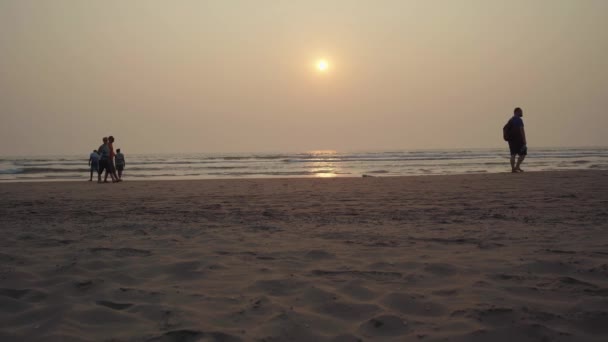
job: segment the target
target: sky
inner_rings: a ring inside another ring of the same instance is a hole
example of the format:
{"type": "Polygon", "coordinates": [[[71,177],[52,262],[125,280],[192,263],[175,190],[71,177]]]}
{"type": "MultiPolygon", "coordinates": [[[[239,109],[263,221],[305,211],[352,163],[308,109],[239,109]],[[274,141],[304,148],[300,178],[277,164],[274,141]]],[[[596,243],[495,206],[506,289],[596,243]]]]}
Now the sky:
{"type": "Polygon", "coordinates": [[[523,108],[529,147],[608,146],[608,0],[478,0],[274,1],[200,0],[158,1],[0,0],[0,156],[86,154],[99,145],[103,136],[113,135],[124,153],[153,153],[292,152],[316,150],[358,151],[503,147],[502,128],[517,105],[523,108]],[[314,65],[324,58],[330,67],[322,73],[314,65]]]}

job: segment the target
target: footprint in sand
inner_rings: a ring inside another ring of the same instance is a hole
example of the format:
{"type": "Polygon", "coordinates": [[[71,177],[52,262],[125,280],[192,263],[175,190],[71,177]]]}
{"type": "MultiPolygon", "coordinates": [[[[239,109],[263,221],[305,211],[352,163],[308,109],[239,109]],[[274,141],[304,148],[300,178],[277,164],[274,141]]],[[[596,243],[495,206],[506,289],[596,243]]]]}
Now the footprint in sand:
{"type": "Polygon", "coordinates": [[[424,297],[419,295],[400,293],[392,293],[384,297],[382,302],[390,308],[403,314],[426,316],[441,316],[446,312],[446,308],[442,305],[438,303],[424,299],[424,297]]]}
{"type": "Polygon", "coordinates": [[[4,296],[19,300],[23,299],[29,302],[39,302],[47,298],[47,294],[44,292],[38,290],[26,289],[21,290],[17,289],[6,288],[4,289],[0,289],[0,296],[4,296]]]}
{"type": "Polygon", "coordinates": [[[328,302],[317,307],[313,310],[322,314],[335,318],[346,320],[358,320],[367,318],[376,313],[381,309],[377,306],[372,304],[364,304],[333,301],[332,302],[328,302]]]}
{"type": "Polygon", "coordinates": [[[238,337],[220,332],[210,332],[208,333],[200,331],[194,330],[180,330],[170,331],[160,336],[155,337],[146,341],[151,342],[167,342],[190,341],[213,341],[234,342],[238,342],[243,341],[238,337]]]}
{"type": "Polygon", "coordinates": [[[116,303],[109,301],[105,301],[101,300],[96,302],[97,305],[103,306],[116,310],[124,310],[134,305],[130,303],[116,303]]]}
{"type": "Polygon", "coordinates": [[[410,327],[407,321],[406,321],[400,317],[392,315],[383,315],[371,319],[361,324],[359,329],[364,336],[373,337],[392,337],[406,334],[410,331],[410,327]]]}
{"type": "Polygon", "coordinates": [[[114,253],[118,257],[144,256],[149,256],[152,254],[151,251],[131,248],[120,248],[118,249],[102,247],[98,247],[94,248],[89,248],[90,253],[114,253]]]}

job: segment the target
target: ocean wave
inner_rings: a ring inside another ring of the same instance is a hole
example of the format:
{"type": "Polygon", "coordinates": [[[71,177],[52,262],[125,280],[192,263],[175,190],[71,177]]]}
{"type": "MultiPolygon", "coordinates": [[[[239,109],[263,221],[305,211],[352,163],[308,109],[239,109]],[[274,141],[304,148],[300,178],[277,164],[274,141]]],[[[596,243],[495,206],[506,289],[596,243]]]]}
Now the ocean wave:
{"type": "Polygon", "coordinates": [[[18,174],[22,172],[23,170],[24,169],[17,168],[15,169],[8,169],[0,170],[0,174],[4,174],[8,175],[13,174],[18,174]]]}
{"type": "Polygon", "coordinates": [[[290,157],[287,155],[252,155],[248,156],[225,156],[211,157],[208,159],[212,159],[229,160],[227,161],[234,160],[273,160],[285,158],[290,157]]]}
{"type": "Polygon", "coordinates": [[[87,165],[87,162],[79,161],[77,162],[63,162],[57,163],[59,162],[39,163],[23,163],[15,162],[14,164],[15,166],[24,167],[50,167],[55,166],[59,167],[64,166],[78,166],[87,165]]]}
{"type": "Polygon", "coordinates": [[[129,161],[127,162],[131,165],[184,165],[205,164],[213,163],[217,163],[218,162],[204,161],[170,161],[156,160],[154,161],[129,161]]]}
{"type": "Polygon", "coordinates": [[[134,173],[136,174],[130,173],[125,173],[123,177],[128,178],[145,178],[166,177],[178,177],[187,176],[185,175],[177,174],[173,173],[157,174],[150,174],[134,173]]]}
{"type": "Polygon", "coordinates": [[[289,156],[287,155],[266,155],[268,156],[255,155],[254,157],[255,159],[270,160],[274,160],[286,158],[289,156]]]}
{"type": "Polygon", "coordinates": [[[73,168],[23,168],[19,169],[0,170],[0,174],[36,174],[59,173],[82,173],[87,172],[91,169],[87,168],[81,168],[77,169],[73,168]]]}
{"type": "Polygon", "coordinates": [[[219,170],[223,169],[227,170],[234,169],[246,169],[250,167],[246,166],[209,166],[207,167],[203,167],[200,169],[208,169],[219,170]]]}
{"type": "MultiPolygon", "coordinates": [[[[335,174],[331,171],[325,170],[318,170],[314,171],[272,171],[266,172],[262,171],[258,172],[216,172],[208,173],[208,175],[219,176],[309,176],[321,174],[335,174]]],[[[343,173],[334,173],[337,174],[345,174],[343,173]]]]}
{"type": "MultiPolygon", "coordinates": [[[[472,158],[468,156],[448,156],[446,157],[396,157],[394,158],[378,157],[371,158],[367,157],[354,157],[332,158],[299,159],[285,159],[281,162],[290,163],[334,163],[357,162],[391,162],[414,161],[438,161],[443,160],[447,161],[452,160],[466,160],[472,158]]],[[[474,159],[485,159],[496,158],[496,156],[492,155],[493,156],[477,157],[474,159]]]]}
{"type": "MultiPolygon", "coordinates": [[[[90,167],[82,168],[66,168],[56,167],[52,168],[44,167],[25,167],[23,168],[15,168],[0,170],[0,174],[6,175],[19,174],[44,174],[49,173],[53,174],[62,173],[85,173],[90,172],[90,167]]],[[[246,166],[217,166],[195,167],[180,168],[178,167],[161,167],[129,167],[125,168],[125,171],[137,171],[150,172],[168,170],[222,170],[245,169],[250,168],[246,166]]]]}
{"type": "Polygon", "coordinates": [[[88,177],[84,177],[81,175],[49,175],[29,176],[21,176],[19,175],[15,177],[15,179],[26,180],[38,180],[55,179],[59,180],[64,179],[76,179],[81,178],[83,179],[88,177]]]}
{"type": "Polygon", "coordinates": [[[185,167],[165,167],[159,166],[161,167],[129,167],[125,169],[131,171],[152,171],[175,170],[223,170],[244,169],[251,169],[247,166],[203,166],[197,167],[193,166],[185,167]]]}

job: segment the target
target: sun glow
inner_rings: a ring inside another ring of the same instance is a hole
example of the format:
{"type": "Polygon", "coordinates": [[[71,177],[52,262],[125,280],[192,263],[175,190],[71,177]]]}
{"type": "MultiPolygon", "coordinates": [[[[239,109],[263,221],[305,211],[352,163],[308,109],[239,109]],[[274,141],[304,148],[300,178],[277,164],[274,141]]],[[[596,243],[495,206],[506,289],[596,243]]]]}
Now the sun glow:
{"type": "Polygon", "coordinates": [[[320,72],[326,72],[329,68],[329,64],[327,60],[325,59],[321,59],[316,62],[316,69],[320,72]]]}

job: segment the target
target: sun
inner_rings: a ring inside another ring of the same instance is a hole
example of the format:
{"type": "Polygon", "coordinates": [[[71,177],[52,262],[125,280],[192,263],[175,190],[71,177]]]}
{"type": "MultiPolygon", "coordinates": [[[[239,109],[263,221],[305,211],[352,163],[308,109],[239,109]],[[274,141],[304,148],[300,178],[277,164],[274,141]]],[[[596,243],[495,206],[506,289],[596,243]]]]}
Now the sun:
{"type": "Polygon", "coordinates": [[[319,59],[316,63],[316,69],[320,72],[326,72],[329,68],[329,64],[327,60],[325,59],[319,59]]]}

